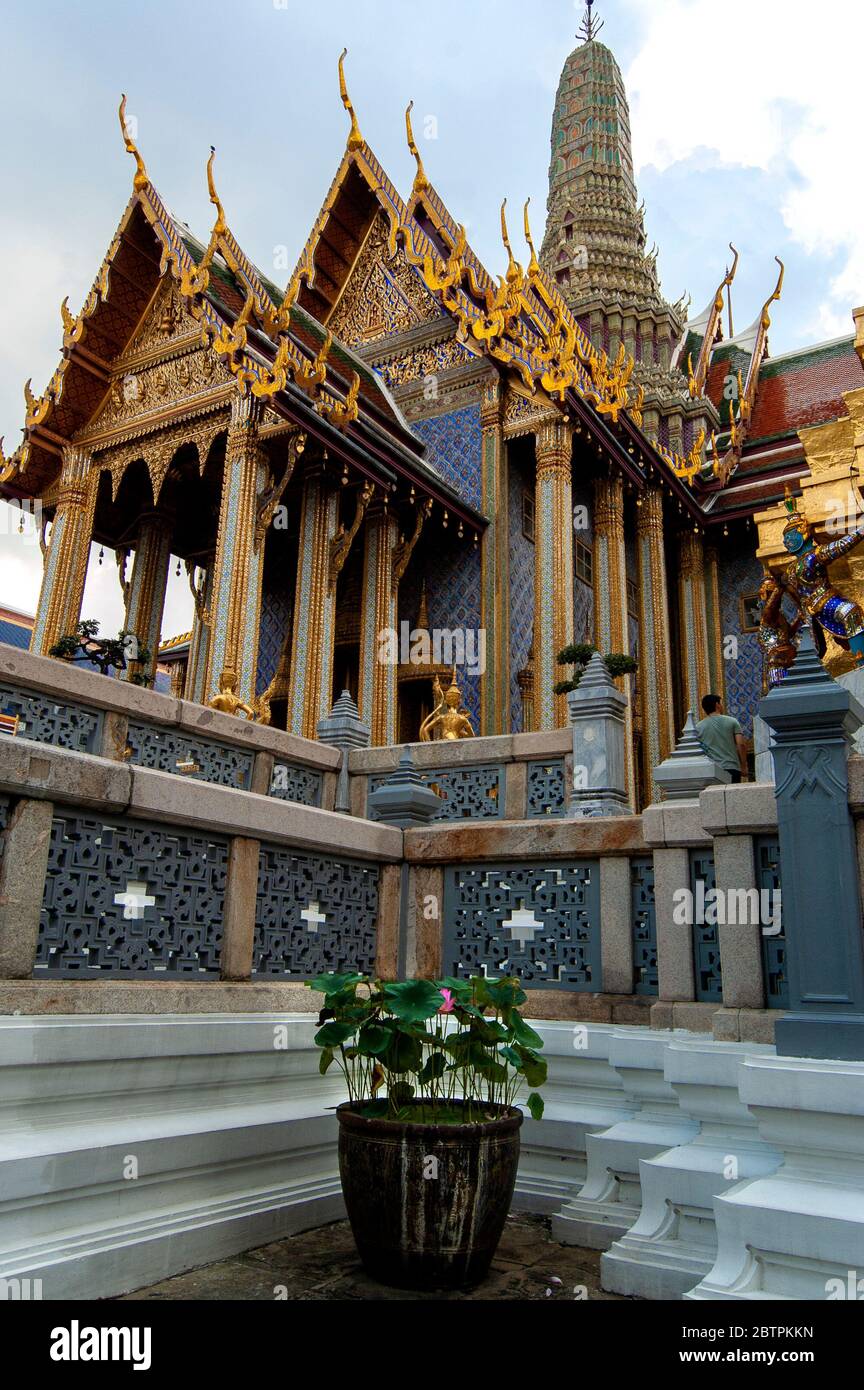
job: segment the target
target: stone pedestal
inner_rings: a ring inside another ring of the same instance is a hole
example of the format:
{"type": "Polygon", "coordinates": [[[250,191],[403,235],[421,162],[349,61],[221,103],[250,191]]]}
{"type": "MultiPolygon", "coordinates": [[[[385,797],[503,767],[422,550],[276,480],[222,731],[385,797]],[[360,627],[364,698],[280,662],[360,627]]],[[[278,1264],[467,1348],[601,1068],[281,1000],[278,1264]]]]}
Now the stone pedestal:
{"type": "Polygon", "coordinates": [[[775,1038],[779,1055],[864,1060],[864,951],[855,828],[848,806],[848,761],[851,739],[864,723],[864,710],[852,694],[832,679],[822,667],[809,630],[804,633],[794,667],[785,681],[760,702],[759,713],[775,736],[776,795],[783,881],[783,903],[790,1010],[776,1025],[775,1038]]]}
{"type": "Polygon", "coordinates": [[[570,720],[573,730],[573,789],[570,807],[570,816],[619,816],[631,813],[626,787],[625,728],[626,697],[614,686],[602,657],[595,651],[580,681],[578,688],[567,695],[570,720]]]}
{"type": "Polygon", "coordinates": [[[772,733],[762,719],[757,714],[753,721],[753,737],[755,757],[755,782],[760,783],[774,783],[775,779],[774,771],[773,752],[774,741],[772,733]]]}
{"type": "Polygon", "coordinates": [[[742,1061],[750,1055],[773,1055],[773,1048],[712,1042],[671,1042],[665,1053],[664,1076],[678,1096],[682,1114],[701,1126],[698,1134],[689,1142],[640,1163],[642,1213],[627,1233],[601,1258],[602,1286],[609,1291],[652,1299],[678,1299],[708,1273],[715,1261],[717,1248],[713,1200],[745,1179],[773,1172],[782,1163],[782,1154],[763,1143],[753,1116],[739,1099],[738,1080],[742,1061]]]}
{"type": "Polygon", "coordinates": [[[716,1263],[686,1298],[693,1300],[826,1300],[861,1299],[864,1286],[857,1283],[864,1277],[864,1064],[777,1057],[750,1057],[739,1068],[740,1096],[755,1118],[763,1143],[782,1152],[784,1162],[773,1173],[738,1185],[714,1199],[718,1246],[716,1263]]]}
{"type": "Polygon", "coordinates": [[[710,759],[700,742],[692,709],[688,714],[682,734],[675,748],[668,758],[654,770],[654,782],[660,789],[663,800],[696,800],[703,789],[712,784],[730,782],[732,778],[728,772],[710,759]]]}
{"type": "Polygon", "coordinates": [[[553,1237],[563,1243],[604,1250],[622,1237],[638,1218],[641,1205],[640,1162],[692,1140],[698,1132],[699,1123],[681,1114],[676,1093],[664,1077],[664,1056],[670,1037],[652,1036],[646,1029],[617,1031],[610,1044],[609,1060],[622,1079],[625,1096],[634,1106],[635,1113],[603,1132],[587,1135],[587,1175],[585,1184],[577,1196],[566,1203],[552,1222],[553,1237]]]}
{"type": "Polygon", "coordinates": [[[319,721],[317,728],[317,735],[320,742],[339,748],[343,754],[338,778],[334,810],[350,814],[350,798],[348,756],[351,749],[368,747],[370,742],[370,728],[362,719],[356,704],[348,691],[344,690],[334,705],[328,717],[319,721]]]}

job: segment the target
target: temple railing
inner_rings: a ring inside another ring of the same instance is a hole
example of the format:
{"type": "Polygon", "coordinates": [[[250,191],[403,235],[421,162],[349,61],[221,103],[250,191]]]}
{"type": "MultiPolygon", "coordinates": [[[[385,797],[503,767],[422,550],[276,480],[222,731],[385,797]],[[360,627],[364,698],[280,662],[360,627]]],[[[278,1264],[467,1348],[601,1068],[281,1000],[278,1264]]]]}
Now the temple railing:
{"type": "MultiPolygon", "coordinates": [[[[277,979],[283,987],[278,1004],[291,1007],[283,988],[328,970],[352,969],[393,975],[402,833],[397,829],[212,783],[192,782],[176,775],[18,738],[0,738],[0,1010],[80,1012],[169,1011],[180,1006],[190,986],[215,986],[216,997],[191,1006],[224,1008],[224,990],[246,985],[253,995],[242,1007],[274,1006],[269,987],[277,979]],[[132,981],[160,987],[159,1003],[131,999],[132,981]],[[14,1000],[15,982],[28,988],[14,1000]]],[[[312,1007],[309,991],[298,989],[294,1007],[312,1007]]]]}
{"type": "MultiPolygon", "coordinates": [[[[442,802],[438,821],[489,821],[558,818],[567,816],[572,776],[572,734],[569,728],[547,732],[411,744],[417,771],[438,793],[442,802]]],[[[352,813],[359,816],[367,815],[367,797],[396,769],[401,748],[353,749],[349,755],[352,813]]]]}
{"type": "Polygon", "coordinates": [[[209,708],[100,675],[65,662],[37,656],[0,643],[0,732],[171,774],[180,778],[245,790],[309,806],[333,809],[340,750],[216,711],[209,708]]]}

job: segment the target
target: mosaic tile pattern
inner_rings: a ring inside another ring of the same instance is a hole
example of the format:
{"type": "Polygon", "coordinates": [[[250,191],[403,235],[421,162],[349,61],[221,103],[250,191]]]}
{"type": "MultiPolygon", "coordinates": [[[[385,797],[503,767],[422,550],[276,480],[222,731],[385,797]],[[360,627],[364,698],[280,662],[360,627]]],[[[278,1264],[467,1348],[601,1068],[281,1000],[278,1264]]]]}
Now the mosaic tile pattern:
{"type": "Polygon", "coordinates": [[[130,722],[128,733],[128,744],[132,751],[129,760],[130,764],[177,774],[220,785],[246,790],[250,788],[254,757],[252,753],[208,739],[191,737],[184,733],[151,724],[130,722]]]}
{"type": "Polygon", "coordinates": [[[283,847],[264,844],[260,852],[252,976],[278,976],[308,980],[322,972],[350,970],[374,974],[379,873],[378,865],[297,853],[283,847]]]}
{"type": "Polygon", "coordinates": [[[533,481],[513,458],[512,453],[508,473],[508,505],[510,632],[510,690],[511,732],[522,732],[522,698],[517,676],[528,662],[534,624],[534,579],[535,545],[522,532],[522,497],[526,489],[533,491],[533,481]]]}
{"type": "Polygon", "coordinates": [[[53,820],[34,976],[99,976],[107,973],[218,976],[228,848],[227,840],[164,830],[157,826],[71,813],[53,820]]]}
{"type": "Polygon", "coordinates": [[[272,588],[265,588],[262,599],[256,684],[256,694],[260,695],[269,685],[272,680],[291,628],[292,610],[290,601],[282,591],[272,588]]]}
{"type": "MultiPolygon", "coordinates": [[[[452,542],[448,545],[445,532],[436,537],[434,556],[427,575],[427,593],[430,628],[478,633],[480,628],[481,560],[479,546],[458,540],[454,531],[452,542]]],[[[480,730],[480,677],[460,669],[457,674],[464,704],[471,718],[475,732],[480,730]]]]}
{"type": "Polygon", "coordinates": [[[5,683],[0,685],[0,713],[10,716],[19,716],[18,736],[79,752],[97,752],[102,719],[101,713],[78,706],[56,701],[50,697],[5,683]]]}
{"type": "Polygon", "coordinates": [[[527,769],[527,818],[551,816],[560,817],[565,815],[567,810],[567,791],[565,773],[565,762],[563,758],[538,762],[529,762],[527,769]]]}
{"type": "Polygon", "coordinates": [[[2,861],[4,846],[4,837],[2,832],[5,830],[7,824],[10,811],[10,799],[6,796],[0,794],[0,864],[2,861]]]}
{"type": "Polygon", "coordinates": [[[416,434],[426,443],[428,451],[426,461],[456,490],[466,503],[481,511],[482,463],[482,435],[480,423],[480,404],[467,406],[435,418],[415,421],[412,426],[416,434]]]}
{"type": "Polygon", "coordinates": [[[476,974],[518,976],[525,987],[601,991],[599,865],[595,860],[551,865],[468,865],[445,868],[443,973],[463,978],[476,974]]]}
{"type": "Polygon", "coordinates": [[[739,599],[742,594],[755,592],[759,588],[763,575],[762,566],[752,551],[742,548],[736,551],[729,551],[728,543],[720,549],[719,570],[720,605],[723,636],[735,636],[738,644],[737,658],[725,661],[727,712],[737,718],[748,736],[752,734],[752,722],[761,693],[762,681],[762,659],[756,635],[741,632],[739,599]]]}

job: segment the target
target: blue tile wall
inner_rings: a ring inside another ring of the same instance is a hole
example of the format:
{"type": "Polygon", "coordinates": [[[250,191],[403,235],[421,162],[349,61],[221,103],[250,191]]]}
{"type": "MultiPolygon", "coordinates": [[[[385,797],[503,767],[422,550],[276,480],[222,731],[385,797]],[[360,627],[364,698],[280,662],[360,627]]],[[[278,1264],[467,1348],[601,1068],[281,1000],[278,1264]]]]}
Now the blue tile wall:
{"type": "Polygon", "coordinates": [[[480,423],[480,408],[479,404],[468,406],[439,417],[413,422],[413,430],[427,446],[427,461],[467,504],[481,511],[482,481],[482,435],[480,423]]]}

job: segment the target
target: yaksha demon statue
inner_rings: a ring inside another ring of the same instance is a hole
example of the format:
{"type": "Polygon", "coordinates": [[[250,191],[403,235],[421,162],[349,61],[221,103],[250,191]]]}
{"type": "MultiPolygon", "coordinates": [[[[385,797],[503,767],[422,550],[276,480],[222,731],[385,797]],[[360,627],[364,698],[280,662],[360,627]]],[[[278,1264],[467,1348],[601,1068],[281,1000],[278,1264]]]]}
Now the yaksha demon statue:
{"type": "Polygon", "coordinates": [[[758,640],[763,653],[763,695],[767,693],[785,678],[794,662],[800,638],[799,631],[803,623],[801,611],[791,623],[782,610],[782,603],[785,591],[781,583],[768,571],[759,590],[762,606],[758,640]]]}
{"type": "Polygon", "coordinates": [[[856,658],[859,665],[864,663],[864,613],[858,603],[846,598],[836,590],[829,578],[828,567],[864,542],[864,528],[817,546],[814,539],[815,526],[799,511],[787,487],[785,506],[790,516],[783,533],[783,544],[793,558],[779,577],[779,581],[797,604],[803,615],[835,638],[840,646],[850,651],[856,658]]]}

